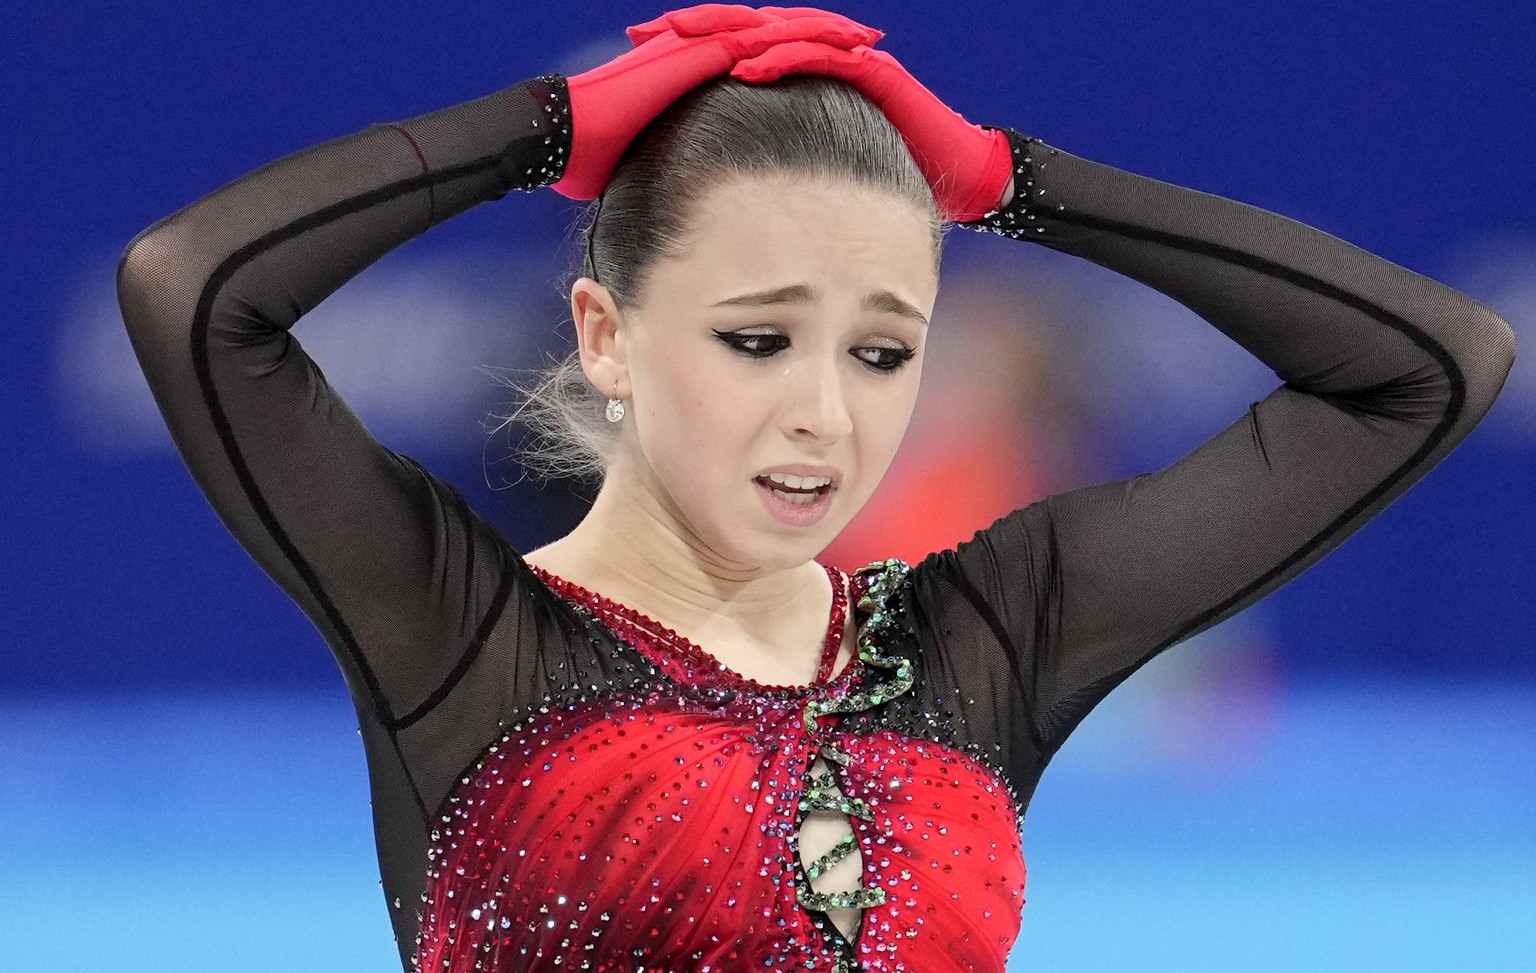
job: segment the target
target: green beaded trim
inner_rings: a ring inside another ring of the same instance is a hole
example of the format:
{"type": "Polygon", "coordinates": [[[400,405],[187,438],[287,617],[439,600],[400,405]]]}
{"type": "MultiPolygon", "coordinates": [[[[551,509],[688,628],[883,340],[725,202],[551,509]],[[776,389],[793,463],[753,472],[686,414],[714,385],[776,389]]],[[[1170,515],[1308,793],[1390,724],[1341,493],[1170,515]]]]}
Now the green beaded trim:
{"type": "Polygon", "coordinates": [[[868,821],[873,821],[873,817],[862,798],[848,798],[835,789],[835,782],[830,772],[822,774],[812,774],[807,779],[807,788],[798,806],[801,811],[822,810],[835,810],[868,821]]]}
{"type": "MultiPolygon", "coordinates": [[[[815,719],[822,714],[852,712],[876,707],[909,691],[914,683],[912,663],[904,657],[883,655],[880,650],[888,634],[899,622],[887,603],[905,582],[910,567],[899,559],[888,559],[859,570],[858,574],[873,576],[856,606],[868,616],[858,631],[857,644],[859,659],[868,666],[888,674],[886,679],[868,689],[806,702],[803,719],[808,733],[815,737],[821,733],[815,719]]],[[[798,808],[803,812],[820,809],[836,810],[869,822],[874,819],[863,799],[845,797],[837,793],[831,772],[820,774],[812,773],[806,779],[806,790],[798,808]]],[[[824,912],[836,908],[865,909],[885,903],[886,889],[861,887],[841,892],[817,892],[804,885],[797,889],[797,899],[803,907],[824,912]]],[[[850,855],[856,846],[856,836],[851,833],[805,869],[808,879],[814,879],[850,855]]],[[[822,757],[840,766],[848,766],[854,759],[830,742],[823,742],[818,749],[822,757]]],[[[854,971],[857,967],[840,964],[833,971],[854,971]]]]}
{"type": "Polygon", "coordinates": [[[882,904],[886,899],[886,890],[879,888],[872,889],[860,887],[851,891],[822,893],[802,888],[798,892],[799,901],[805,907],[821,911],[837,908],[850,908],[865,909],[882,904]]]}
{"type": "MultiPolygon", "coordinates": [[[[869,614],[860,629],[857,640],[859,657],[865,664],[891,673],[890,678],[873,687],[842,695],[808,701],[804,711],[804,721],[807,731],[813,735],[817,733],[816,717],[828,713],[853,712],[878,706],[909,691],[914,681],[911,662],[904,657],[880,655],[879,646],[885,635],[898,624],[887,606],[888,599],[902,586],[910,569],[906,563],[897,559],[889,559],[861,569],[858,574],[875,576],[856,606],[869,614]]],[[[852,759],[831,745],[823,745],[822,754],[844,766],[852,759]]]]}
{"type": "Polygon", "coordinates": [[[820,857],[806,868],[807,877],[813,880],[832,868],[848,857],[854,849],[856,842],[855,835],[851,834],[846,835],[829,851],[820,857]]]}

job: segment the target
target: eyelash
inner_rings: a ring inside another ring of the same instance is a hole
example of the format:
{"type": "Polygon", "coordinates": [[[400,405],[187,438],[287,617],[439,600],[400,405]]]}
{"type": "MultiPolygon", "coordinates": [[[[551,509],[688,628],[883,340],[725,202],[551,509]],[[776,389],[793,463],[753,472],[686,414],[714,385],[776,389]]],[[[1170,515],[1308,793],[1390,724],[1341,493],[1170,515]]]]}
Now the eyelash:
{"type": "MultiPolygon", "coordinates": [[[[714,330],[715,336],[734,350],[754,359],[767,359],[790,345],[787,337],[775,334],[744,334],[714,330]],[[767,348],[753,346],[753,342],[766,342],[772,346],[767,348]]],[[[889,374],[898,370],[915,357],[915,349],[906,347],[894,348],[869,346],[855,350],[855,358],[876,371],[889,374]],[[857,352],[879,352],[883,357],[879,363],[863,358],[857,352]]]]}

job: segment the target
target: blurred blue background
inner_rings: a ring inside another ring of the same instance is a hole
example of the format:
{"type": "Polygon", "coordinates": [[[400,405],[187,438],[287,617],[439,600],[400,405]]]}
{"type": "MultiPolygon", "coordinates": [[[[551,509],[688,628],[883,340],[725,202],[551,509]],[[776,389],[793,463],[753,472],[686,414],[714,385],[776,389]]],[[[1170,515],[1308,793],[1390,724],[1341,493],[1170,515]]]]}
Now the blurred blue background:
{"type": "MultiPolygon", "coordinates": [[[[884,46],[968,118],[1022,129],[1080,155],[1281,211],[1469,292],[1509,317],[1528,347],[1493,414],[1456,454],[1337,553],[1266,603],[1152,663],[1090,718],[1048,771],[1028,818],[1029,904],[1010,970],[1536,970],[1536,525],[1526,511],[1536,480],[1536,6],[1493,2],[1033,4],[956,0],[941,6],[847,2],[839,9],[889,31],[884,46]]],[[[138,229],[261,163],[314,142],[461,101],[547,70],[575,72],[613,54],[624,26],[660,12],[653,4],[168,3],[44,5],[33,0],[7,17],[4,254],[5,437],[0,702],[0,971],[385,970],[396,964],[374,866],[362,755],[344,686],[319,636],[226,535],[175,457],[123,336],[111,289],[116,256],[138,229]]],[[[1100,270],[999,238],[952,235],[925,397],[910,437],[908,467],[937,466],[944,431],[1001,403],[1020,433],[1017,486],[977,500],[976,509],[1168,463],[1265,394],[1275,379],[1180,307],[1100,270]],[[1001,345],[1017,358],[1003,375],[976,375],[1001,345]]],[[[582,509],[577,491],[518,484],[505,445],[481,426],[506,398],[488,371],[527,367],[563,350],[560,280],[572,263],[573,204],[545,192],[477,209],[389,256],[316,310],[296,333],[381,438],[453,480],[524,550],[557,536],[582,509]]],[[[922,548],[922,535],[873,508],[839,557],[857,558],[894,536],[922,548]]],[[[888,507],[917,489],[894,469],[888,507]]]]}

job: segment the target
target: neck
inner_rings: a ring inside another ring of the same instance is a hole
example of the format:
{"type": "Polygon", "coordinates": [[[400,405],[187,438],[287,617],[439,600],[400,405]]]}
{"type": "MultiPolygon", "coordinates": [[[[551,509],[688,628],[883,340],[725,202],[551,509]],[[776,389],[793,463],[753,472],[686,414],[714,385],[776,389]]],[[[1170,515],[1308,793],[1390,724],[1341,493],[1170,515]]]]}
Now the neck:
{"type": "Polygon", "coordinates": [[[644,613],[681,631],[726,623],[742,630],[760,630],[783,618],[787,606],[823,603],[829,595],[825,571],[812,560],[786,569],[749,564],[725,556],[710,547],[655,491],[646,489],[636,478],[615,470],[600,491],[590,512],[569,535],[526,556],[530,563],[644,613]]]}

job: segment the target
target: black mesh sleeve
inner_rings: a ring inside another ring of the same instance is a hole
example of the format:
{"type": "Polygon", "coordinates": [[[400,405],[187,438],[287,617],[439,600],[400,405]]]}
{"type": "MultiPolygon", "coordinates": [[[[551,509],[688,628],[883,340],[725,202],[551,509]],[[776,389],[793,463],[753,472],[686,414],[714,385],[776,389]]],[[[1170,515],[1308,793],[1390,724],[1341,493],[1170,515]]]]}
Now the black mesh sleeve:
{"type": "Polygon", "coordinates": [[[433,814],[461,769],[510,721],[540,705],[575,669],[572,635],[532,595],[540,587],[516,553],[452,488],[409,459],[380,445],[334,391],[288,330],[307,311],[389,250],[479,203],[551,183],[561,175],[570,145],[570,114],[564,79],[551,75],[399,124],[381,125],[291,154],[242,177],[145,230],[126,248],[118,270],[119,299],[135,350],[184,460],[218,514],[240,543],[306,612],[330,645],[350,688],[369,765],[373,818],[385,897],[404,965],[410,966],[433,814]]]}
{"type": "Polygon", "coordinates": [[[1082,257],[1147,284],[1186,305],[1274,369],[1283,384],[1225,430],[1164,470],[1048,498],[1003,518],[954,550],[936,554],[913,571],[922,636],[943,657],[977,741],[1002,741],[1017,784],[1028,794],[1046,759],[1098,701],[1156,653],[1229,617],[1301,573],[1406,490],[1466,436],[1490,407],[1514,359],[1514,333],[1494,312],[1450,289],[1314,229],[1257,208],[1094,164],[1012,132],[1016,194],[1005,209],[971,225],[1082,257]]]}
{"type": "Polygon", "coordinates": [[[371,709],[386,727],[417,706],[448,676],[464,645],[479,636],[506,598],[506,558],[490,527],[472,514],[453,491],[413,462],[379,445],[334,391],[288,330],[302,315],[385,252],[478,203],[553,182],[563,169],[571,129],[563,79],[551,76],[516,85],[481,99],[398,124],[383,125],[284,156],[149,227],[127,246],[118,271],[119,298],[134,348],[179,449],[203,491],[235,537],[308,613],[335,650],[362,713],[371,709]]]}

